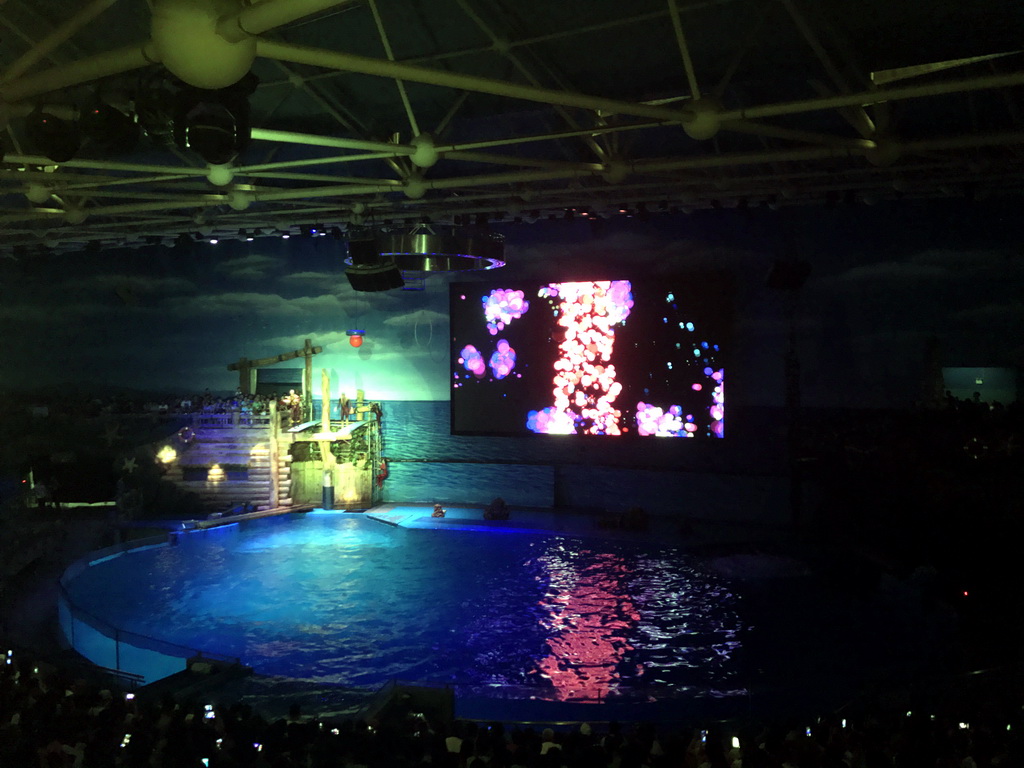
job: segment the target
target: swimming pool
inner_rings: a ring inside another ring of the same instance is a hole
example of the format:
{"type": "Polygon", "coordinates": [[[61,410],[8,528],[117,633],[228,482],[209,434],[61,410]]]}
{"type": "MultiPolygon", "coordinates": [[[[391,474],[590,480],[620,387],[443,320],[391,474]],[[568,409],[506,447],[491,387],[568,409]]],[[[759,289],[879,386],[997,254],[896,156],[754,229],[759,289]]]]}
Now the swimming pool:
{"type": "MultiPolygon", "coordinates": [[[[316,512],[258,520],[177,536],[177,545],[137,550],[95,562],[64,583],[70,600],[80,609],[125,632],[241,659],[258,673],[354,687],[377,687],[391,679],[457,686],[469,690],[519,691],[524,698],[554,701],[642,701],[679,696],[742,695],[742,602],[725,579],[701,568],[698,560],[669,544],[643,544],[558,534],[501,530],[428,530],[390,526],[358,514],[316,512]]],[[[132,670],[153,678],[153,670],[132,670]]]]}

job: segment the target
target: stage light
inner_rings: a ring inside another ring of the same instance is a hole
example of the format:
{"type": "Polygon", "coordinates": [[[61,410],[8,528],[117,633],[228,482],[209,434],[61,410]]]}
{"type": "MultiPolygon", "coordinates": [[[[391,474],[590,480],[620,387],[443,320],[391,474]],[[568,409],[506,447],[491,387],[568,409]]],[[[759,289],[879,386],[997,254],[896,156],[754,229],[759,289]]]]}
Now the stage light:
{"type": "Polygon", "coordinates": [[[255,89],[257,82],[255,77],[250,74],[233,85],[219,90],[205,90],[197,88],[185,88],[177,94],[174,121],[174,134],[179,147],[196,151],[209,165],[225,165],[232,162],[247,146],[251,137],[250,112],[248,97],[255,89]]]}
{"type": "Polygon", "coordinates": [[[232,162],[238,155],[238,120],[225,105],[214,103],[200,103],[195,105],[186,113],[184,128],[184,146],[199,153],[207,163],[217,165],[222,165],[232,162]]]}
{"type": "Polygon", "coordinates": [[[81,147],[81,138],[78,126],[74,122],[62,119],[37,109],[26,118],[25,131],[30,144],[35,151],[56,162],[65,162],[71,160],[81,147]]]}
{"type": "Polygon", "coordinates": [[[134,149],[138,143],[141,131],[138,124],[130,116],[107,104],[101,103],[82,112],[79,123],[80,128],[90,147],[95,148],[99,154],[108,155],[127,153],[134,149]]]}

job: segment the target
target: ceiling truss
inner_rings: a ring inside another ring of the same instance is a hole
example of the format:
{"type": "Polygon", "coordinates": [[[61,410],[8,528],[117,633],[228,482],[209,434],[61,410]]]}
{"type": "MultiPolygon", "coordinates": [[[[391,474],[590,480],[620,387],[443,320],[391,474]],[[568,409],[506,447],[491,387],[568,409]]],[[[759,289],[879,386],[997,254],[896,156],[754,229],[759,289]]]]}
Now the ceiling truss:
{"type": "Polygon", "coordinates": [[[160,72],[160,48],[144,35],[129,43],[96,33],[116,7],[146,5],[134,0],[94,0],[49,25],[27,0],[10,0],[0,21],[22,44],[21,50],[0,50],[0,123],[8,134],[0,175],[0,248],[68,249],[173,240],[193,231],[231,238],[258,229],[267,235],[311,224],[344,227],[372,224],[558,216],[585,212],[596,217],[660,210],[882,201],[890,198],[1020,194],[1024,189],[1019,98],[1024,75],[1016,52],[978,51],[976,57],[906,72],[891,68],[874,83],[840,33],[802,0],[644,3],[646,11],[536,34],[492,0],[450,0],[450,39],[443,24],[422,31],[419,46],[437,49],[402,57],[411,32],[398,21],[413,13],[437,21],[414,0],[263,0],[216,18],[216,33],[231,45],[252,39],[263,82],[253,99],[252,144],[221,184],[212,184],[210,170],[195,153],[142,148],[119,158],[81,155],[60,164],[34,151],[20,121],[39,106],[72,119],[81,108],[83,88],[120,92],[142,72],[160,72]],[[624,98],[621,84],[591,93],[581,76],[602,74],[599,52],[554,62],[562,44],[584,48],[593,35],[622,32],[642,43],[654,24],[675,47],[659,72],[624,98]],[[708,70],[707,15],[727,5],[743,21],[747,34],[731,38],[720,69],[708,70]],[[328,48],[311,32],[325,13],[331,22],[371,31],[379,56],[345,49],[343,34],[328,48]],[[802,92],[751,63],[765,56],[765,38],[785,28],[792,42],[774,51],[779,72],[798,59],[806,69],[802,92]],[[294,130],[298,111],[318,130],[294,130]],[[390,115],[390,127],[382,134],[379,113],[390,115]],[[677,84],[670,94],[659,88],[668,78],[677,84]]]}

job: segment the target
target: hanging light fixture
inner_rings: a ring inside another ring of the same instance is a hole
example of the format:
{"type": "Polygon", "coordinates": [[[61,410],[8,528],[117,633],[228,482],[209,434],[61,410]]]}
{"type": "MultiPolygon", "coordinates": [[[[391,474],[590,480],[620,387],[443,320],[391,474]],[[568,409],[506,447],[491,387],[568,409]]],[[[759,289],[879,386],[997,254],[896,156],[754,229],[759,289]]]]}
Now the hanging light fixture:
{"type": "Polygon", "coordinates": [[[504,238],[500,235],[487,232],[462,232],[453,227],[438,233],[431,224],[419,223],[408,229],[365,230],[350,234],[346,274],[356,290],[386,290],[404,286],[404,279],[411,273],[456,272],[499,268],[505,265],[503,258],[504,238]]]}
{"type": "Polygon", "coordinates": [[[80,149],[82,141],[78,125],[73,121],[63,119],[37,108],[26,119],[25,126],[26,136],[34,150],[55,162],[66,162],[72,159],[80,149]]]}
{"type": "Polygon", "coordinates": [[[254,91],[258,82],[254,75],[249,74],[231,86],[217,90],[206,90],[199,88],[184,88],[177,94],[174,121],[174,130],[176,142],[181,148],[195,150],[208,164],[220,166],[230,163],[247,147],[251,137],[250,108],[248,98],[254,91]]]}

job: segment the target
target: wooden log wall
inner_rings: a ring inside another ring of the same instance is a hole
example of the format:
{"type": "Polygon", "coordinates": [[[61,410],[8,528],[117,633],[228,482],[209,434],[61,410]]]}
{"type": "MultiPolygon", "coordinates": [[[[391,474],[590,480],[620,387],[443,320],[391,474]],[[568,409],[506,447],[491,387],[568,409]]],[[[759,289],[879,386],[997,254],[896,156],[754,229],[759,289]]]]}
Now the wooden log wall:
{"type": "Polygon", "coordinates": [[[273,435],[270,425],[198,425],[191,428],[194,436],[187,440],[179,439],[174,447],[177,452],[175,460],[169,464],[166,479],[178,486],[199,496],[204,506],[213,511],[221,511],[238,504],[253,504],[258,510],[291,505],[290,457],[284,435],[273,435]]]}

